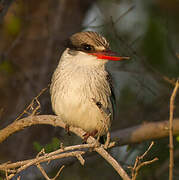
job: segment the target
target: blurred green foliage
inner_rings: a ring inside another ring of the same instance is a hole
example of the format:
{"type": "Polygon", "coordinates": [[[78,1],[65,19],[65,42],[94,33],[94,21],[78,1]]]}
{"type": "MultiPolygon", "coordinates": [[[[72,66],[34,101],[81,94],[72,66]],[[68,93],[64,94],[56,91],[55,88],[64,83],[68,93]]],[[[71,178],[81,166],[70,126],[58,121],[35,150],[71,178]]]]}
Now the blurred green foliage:
{"type": "Polygon", "coordinates": [[[42,150],[43,147],[46,153],[49,153],[56,150],[60,148],[60,140],[58,138],[54,137],[53,137],[50,143],[49,143],[44,146],[42,145],[38,142],[33,142],[33,146],[36,151],[39,152],[42,150]]]}
{"type": "Polygon", "coordinates": [[[3,72],[9,74],[13,73],[14,69],[12,64],[9,60],[5,60],[1,62],[0,65],[0,72],[3,72]]]}
{"type": "Polygon", "coordinates": [[[10,35],[15,36],[20,32],[21,26],[21,20],[19,16],[17,16],[13,15],[9,17],[8,20],[5,25],[5,32],[6,32],[10,35]]]}
{"type": "Polygon", "coordinates": [[[179,142],[179,136],[177,136],[176,139],[177,142],[179,142]]]}
{"type": "Polygon", "coordinates": [[[147,30],[144,37],[143,42],[143,46],[142,48],[143,52],[147,58],[148,61],[152,66],[161,71],[165,71],[166,66],[166,55],[165,51],[166,43],[166,38],[165,29],[160,20],[155,16],[156,17],[152,16],[148,19],[147,28],[147,30]]]}

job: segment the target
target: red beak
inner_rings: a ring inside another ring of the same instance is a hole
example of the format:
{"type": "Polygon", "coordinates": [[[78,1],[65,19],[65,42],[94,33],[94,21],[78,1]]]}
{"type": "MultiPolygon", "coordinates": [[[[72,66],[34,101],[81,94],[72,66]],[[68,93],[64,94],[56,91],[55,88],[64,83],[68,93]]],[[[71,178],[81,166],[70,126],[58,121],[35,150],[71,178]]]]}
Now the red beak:
{"type": "Polygon", "coordinates": [[[127,60],[131,58],[127,57],[122,57],[116,56],[116,53],[109,50],[107,51],[93,53],[89,53],[90,55],[94,55],[95,56],[99,59],[105,59],[114,61],[127,60]]]}

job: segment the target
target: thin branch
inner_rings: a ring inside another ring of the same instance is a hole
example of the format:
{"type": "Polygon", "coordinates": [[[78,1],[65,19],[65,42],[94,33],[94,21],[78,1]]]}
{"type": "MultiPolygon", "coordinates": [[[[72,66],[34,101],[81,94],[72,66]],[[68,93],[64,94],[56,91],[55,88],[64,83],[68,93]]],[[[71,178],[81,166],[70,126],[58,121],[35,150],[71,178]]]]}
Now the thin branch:
{"type": "MultiPolygon", "coordinates": [[[[20,172],[24,170],[28,167],[38,163],[44,162],[48,162],[52,160],[59,159],[67,157],[75,157],[79,154],[81,154],[81,155],[85,153],[85,151],[71,151],[73,152],[68,152],[56,155],[54,155],[50,157],[43,156],[38,158],[35,158],[31,160],[25,160],[27,161],[25,162],[30,161],[24,165],[19,167],[16,171],[16,173],[13,173],[8,176],[9,180],[10,179],[20,172]]],[[[5,166],[3,166],[3,170],[5,167],[6,169],[8,168],[8,164],[5,166]]],[[[15,165],[15,163],[11,163],[14,165],[15,165]]],[[[24,162],[23,160],[22,162],[24,162]]],[[[19,161],[18,163],[20,163],[19,161]]]]}
{"type": "Polygon", "coordinates": [[[79,161],[81,164],[82,165],[84,165],[85,161],[81,154],[77,154],[76,157],[79,161]]]}
{"type": "Polygon", "coordinates": [[[151,149],[153,147],[154,143],[153,140],[150,145],[146,151],[145,150],[144,154],[139,157],[140,160],[144,158],[151,149]]]}
{"type": "Polygon", "coordinates": [[[169,151],[170,155],[169,168],[169,180],[172,180],[173,178],[173,168],[174,164],[173,151],[174,147],[173,142],[173,119],[174,107],[174,103],[177,92],[179,85],[179,83],[177,79],[176,84],[170,99],[170,110],[169,125],[169,151]]]}
{"type": "MultiPolygon", "coordinates": [[[[21,167],[28,164],[28,165],[30,164],[31,165],[35,165],[38,161],[38,163],[48,161],[54,159],[54,156],[59,155],[61,153],[66,154],[63,152],[69,151],[73,151],[78,149],[82,149],[89,148],[87,149],[94,147],[94,144],[80,144],[82,145],[77,145],[65,147],[65,148],[54,151],[50,153],[44,154],[43,156],[39,156],[39,153],[36,158],[22,161],[14,162],[16,163],[11,163],[7,162],[7,163],[0,164],[0,170],[12,169],[16,168],[21,167]],[[45,159],[49,158],[48,159],[48,160],[45,159]],[[51,158],[53,159],[50,159],[51,158]]],[[[74,155],[74,156],[78,155],[77,153],[72,155],[74,155]]],[[[80,153],[81,155],[81,150],[80,153]]],[[[76,150],[75,152],[77,152],[76,150]]]]}
{"type": "Polygon", "coordinates": [[[105,141],[104,148],[107,149],[110,143],[110,132],[108,130],[107,134],[106,143],[105,141]]]}
{"type": "Polygon", "coordinates": [[[62,168],[61,166],[58,172],[57,173],[54,178],[49,178],[47,174],[40,164],[39,163],[36,165],[46,179],[47,180],[56,180],[57,176],[58,178],[62,170],[65,166],[63,164],[62,168]]]}
{"type": "Polygon", "coordinates": [[[136,178],[138,174],[138,173],[141,168],[142,167],[146,165],[150,164],[158,160],[158,159],[157,157],[151,160],[147,161],[141,162],[147,154],[151,149],[154,144],[154,142],[151,142],[150,146],[148,148],[141,156],[137,156],[136,160],[133,167],[128,167],[131,169],[132,173],[132,180],[136,180],[136,178]]]}
{"type": "Polygon", "coordinates": [[[37,96],[33,98],[31,102],[27,107],[15,120],[16,121],[20,119],[21,117],[22,119],[22,116],[26,114],[30,115],[34,115],[33,116],[38,114],[37,112],[40,108],[40,103],[38,99],[41,95],[45,93],[45,90],[46,92],[50,85],[49,83],[47,87],[42,89],[37,96]]]}
{"type": "Polygon", "coordinates": [[[53,179],[54,180],[58,177],[64,168],[66,166],[62,165],[56,175],[53,179]]]}
{"type": "Polygon", "coordinates": [[[130,178],[118,162],[105,150],[103,149],[105,148],[100,147],[99,148],[95,148],[95,151],[103,157],[108,163],[112,165],[112,166],[118,173],[122,178],[124,180],[131,180],[130,178]]]}
{"type": "Polygon", "coordinates": [[[45,171],[39,163],[36,165],[46,180],[51,180],[48,176],[45,171]]]}
{"type": "Polygon", "coordinates": [[[131,180],[135,180],[138,174],[139,169],[140,169],[144,166],[148,165],[158,160],[158,159],[156,156],[154,159],[147,161],[143,162],[139,165],[136,167],[136,174],[134,178],[131,180]]]}

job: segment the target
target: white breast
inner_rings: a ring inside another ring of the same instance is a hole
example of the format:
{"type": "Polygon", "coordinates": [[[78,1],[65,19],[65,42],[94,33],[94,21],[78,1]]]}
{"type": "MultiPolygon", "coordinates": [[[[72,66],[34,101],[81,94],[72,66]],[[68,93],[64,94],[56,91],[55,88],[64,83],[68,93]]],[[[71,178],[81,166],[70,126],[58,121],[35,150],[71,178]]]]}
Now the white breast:
{"type": "Polygon", "coordinates": [[[106,78],[107,74],[108,74],[104,67],[105,63],[100,60],[96,59],[92,56],[84,53],[74,56],[69,55],[66,50],[62,56],[59,64],[53,75],[51,87],[51,96],[52,106],[55,113],[61,117],[63,121],[69,125],[82,128],[87,132],[91,132],[97,130],[99,135],[104,135],[110,126],[110,120],[113,115],[111,102],[110,100],[111,92],[109,84],[106,78]],[[103,110],[99,109],[94,101],[102,103],[103,110]],[[110,112],[111,114],[111,118],[109,118],[110,112]]]}

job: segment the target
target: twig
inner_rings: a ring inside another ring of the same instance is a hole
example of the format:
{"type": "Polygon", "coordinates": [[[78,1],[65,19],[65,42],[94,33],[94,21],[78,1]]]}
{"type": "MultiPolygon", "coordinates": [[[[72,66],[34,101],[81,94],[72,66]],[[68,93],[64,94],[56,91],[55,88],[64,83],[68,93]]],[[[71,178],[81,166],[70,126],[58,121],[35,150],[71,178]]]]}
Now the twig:
{"type": "Polygon", "coordinates": [[[173,180],[173,168],[174,164],[173,151],[174,147],[173,142],[173,119],[174,107],[174,103],[178,88],[179,84],[177,79],[176,84],[170,99],[170,110],[169,125],[169,151],[170,155],[169,166],[169,180],[173,180]]]}
{"type": "Polygon", "coordinates": [[[81,164],[82,165],[84,165],[85,161],[81,154],[77,154],[76,157],[79,161],[81,164]]]}
{"type": "Polygon", "coordinates": [[[66,166],[62,165],[56,175],[53,179],[55,180],[60,174],[64,168],[66,166]]]}
{"type": "MultiPolygon", "coordinates": [[[[94,21],[95,23],[96,18],[88,24],[83,27],[92,28],[96,28],[94,29],[101,28],[106,26],[110,26],[111,24],[111,22],[107,22],[102,24],[93,26],[94,25],[89,25],[92,24],[94,21]]],[[[126,15],[132,10],[135,8],[135,5],[133,5],[130,7],[124,12],[120,15],[119,16],[114,22],[116,24],[126,15]]]]}
{"type": "MultiPolygon", "coordinates": [[[[9,162],[0,165],[0,170],[5,171],[7,175],[6,179],[10,179],[15,176],[15,175],[28,167],[32,165],[36,165],[42,162],[48,162],[55,159],[58,159],[66,157],[79,157],[80,155],[85,153],[87,151],[81,151],[81,149],[91,148],[95,146],[94,144],[82,144],[80,145],[71,146],[67,147],[63,147],[63,149],[60,149],[50,153],[46,154],[43,151],[43,150],[39,153],[37,154],[36,158],[23,161],[21,161],[14,163],[7,163],[9,162]],[[72,151],[72,152],[66,152],[66,151],[72,151]],[[78,151],[73,151],[71,150],[76,150],[78,151]],[[9,177],[8,174],[8,173],[10,173],[9,177]]],[[[80,163],[82,162],[81,160],[80,163]]]]}
{"type": "MultiPolygon", "coordinates": [[[[63,148],[65,149],[60,149],[47,154],[45,154],[42,156],[36,156],[36,158],[22,161],[19,161],[15,163],[11,163],[7,162],[7,163],[0,164],[0,170],[12,169],[16,168],[21,167],[28,164],[28,166],[30,162],[31,165],[37,164],[35,163],[39,162],[37,163],[51,160],[54,158],[54,156],[61,154],[60,153],[66,154],[63,152],[70,151],[79,149],[83,149],[88,148],[88,149],[94,147],[94,144],[82,144],[80,145],[76,145],[63,148]],[[48,160],[45,159],[49,158],[48,159],[48,160]],[[51,157],[52,159],[50,159],[51,157]]],[[[74,154],[72,154],[76,156],[77,154],[78,153],[74,154]]]]}
{"type": "MultiPolygon", "coordinates": [[[[121,177],[124,180],[131,180],[128,175],[124,170],[120,164],[105,150],[101,145],[100,147],[96,147],[94,150],[104,158],[116,171],[121,177]]],[[[92,143],[96,144],[96,140],[92,137],[91,136],[87,139],[87,143],[91,144],[92,143]]]]}
{"type": "Polygon", "coordinates": [[[107,138],[105,144],[104,143],[104,148],[107,149],[110,143],[110,132],[107,132],[107,138]]]}
{"type": "Polygon", "coordinates": [[[20,119],[21,117],[22,119],[22,116],[26,114],[31,115],[37,115],[37,112],[40,108],[40,103],[38,99],[49,87],[50,85],[49,83],[48,87],[42,89],[38,95],[32,99],[31,103],[27,106],[27,108],[14,120],[16,121],[20,119]],[[33,112],[28,112],[31,111],[33,112]]]}
{"type": "Polygon", "coordinates": [[[47,180],[51,180],[48,176],[45,171],[39,163],[36,164],[38,165],[36,165],[45,178],[47,180]]]}
{"type": "Polygon", "coordinates": [[[140,159],[140,160],[144,158],[151,149],[154,144],[153,140],[150,145],[146,151],[145,150],[144,154],[139,157],[140,159]]]}
{"type": "MultiPolygon", "coordinates": [[[[60,154],[54,155],[50,157],[43,156],[41,157],[30,160],[26,160],[29,161],[29,162],[24,165],[19,167],[16,171],[16,173],[11,174],[7,177],[10,179],[23,170],[24,170],[28,167],[38,163],[44,162],[48,162],[52,160],[59,159],[67,157],[75,157],[79,154],[81,154],[81,155],[85,153],[85,151],[71,151],[73,152],[68,152],[60,154]]],[[[8,164],[5,168],[4,166],[3,169],[6,168],[8,168],[8,164]]],[[[14,162],[13,166],[15,164],[14,162]]]]}
{"type": "Polygon", "coordinates": [[[100,154],[108,163],[112,165],[112,166],[117,172],[121,177],[123,180],[131,180],[127,173],[126,173],[122,167],[109,153],[101,147],[100,148],[96,148],[95,151],[99,153],[97,154],[100,154]]]}
{"type": "Polygon", "coordinates": [[[39,163],[36,165],[46,179],[47,180],[56,180],[57,176],[58,178],[62,170],[65,166],[63,164],[62,168],[61,166],[58,172],[57,173],[54,178],[49,178],[47,174],[40,164],[39,163]]]}
{"type": "Polygon", "coordinates": [[[141,156],[137,156],[136,159],[136,160],[133,167],[129,167],[132,171],[132,180],[136,180],[136,178],[140,169],[140,168],[144,166],[152,163],[158,160],[158,158],[155,158],[151,160],[143,162],[141,162],[147,154],[151,149],[154,144],[154,142],[151,142],[150,146],[148,148],[141,156]]]}
{"type": "Polygon", "coordinates": [[[139,165],[137,166],[135,172],[136,170],[136,173],[134,177],[134,178],[131,179],[134,180],[135,180],[138,174],[139,170],[140,169],[142,169],[140,168],[146,165],[148,165],[158,160],[158,158],[157,157],[153,159],[148,161],[143,162],[139,165]]]}

